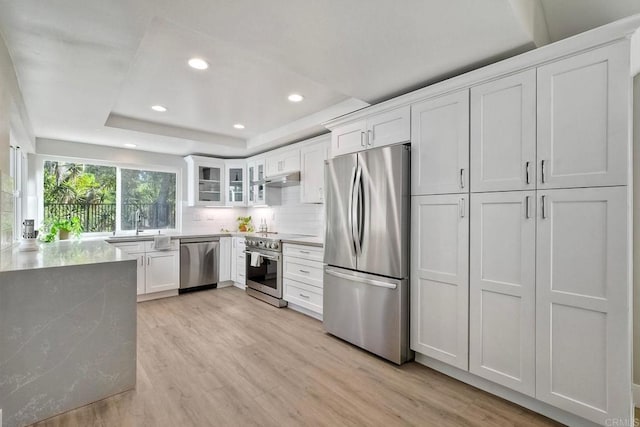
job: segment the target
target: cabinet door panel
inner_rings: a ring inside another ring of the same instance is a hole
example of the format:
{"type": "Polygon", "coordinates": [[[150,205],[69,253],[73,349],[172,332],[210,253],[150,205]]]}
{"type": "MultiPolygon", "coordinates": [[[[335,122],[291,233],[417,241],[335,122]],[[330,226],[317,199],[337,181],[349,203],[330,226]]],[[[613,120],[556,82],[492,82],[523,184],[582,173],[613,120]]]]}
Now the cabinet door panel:
{"type": "Polygon", "coordinates": [[[539,169],[538,188],[557,188],[624,185],[627,181],[627,163],[629,130],[630,80],[628,70],[628,42],[622,42],[616,45],[605,47],[549,64],[538,69],[538,155],[539,169]]]}
{"type": "Polygon", "coordinates": [[[377,147],[410,141],[410,134],[411,130],[410,125],[410,107],[406,106],[373,116],[367,119],[367,142],[370,147],[377,147]]]}
{"type": "Polygon", "coordinates": [[[411,346],[413,350],[463,369],[468,370],[468,244],[469,240],[468,203],[468,195],[437,196],[412,197],[412,208],[411,311],[411,346]]]}
{"type": "Polygon", "coordinates": [[[450,95],[417,103],[412,106],[411,130],[412,162],[412,195],[458,193],[468,192],[469,144],[469,90],[464,90],[450,95]]]}
{"type": "Polygon", "coordinates": [[[537,302],[536,333],[537,349],[536,398],[601,424],[612,418],[627,419],[631,416],[630,376],[629,371],[631,350],[629,344],[630,306],[630,288],[628,273],[626,187],[597,188],[539,191],[539,215],[537,223],[537,302]]]}
{"type": "Polygon", "coordinates": [[[145,253],[137,253],[135,254],[130,254],[131,256],[136,258],[137,266],[137,295],[141,295],[145,294],[145,253]]]}
{"type": "Polygon", "coordinates": [[[309,146],[301,148],[301,203],[324,203],[324,169],[328,142],[324,139],[309,146]]]}
{"type": "Polygon", "coordinates": [[[366,149],[365,135],[366,131],[366,121],[363,120],[340,127],[336,128],[332,130],[331,151],[331,157],[333,157],[359,151],[366,149]]]}
{"type": "Polygon", "coordinates": [[[471,89],[471,192],[535,189],[536,149],[536,71],[532,69],[524,72],[475,87],[471,89]]]}
{"type": "Polygon", "coordinates": [[[173,251],[168,251],[164,252],[154,252],[146,254],[147,261],[146,272],[146,293],[151,293],[175,289],[179,289],[179,280],[180,276],[179,271],[179,252],[173,251]]]}
{"type": "Polygon", "coordinates": [[[523,393],[533,396],[535,392],[535,191],[521,192],[511,192],[471,194],[470,287],[470,372],[523,393]]]}
{"type": "Polygon", "coordinates": [[[220,237],[219,258],[219,281],[222,282],[231,280],[231,260],[232,252],[231,248],[232,244],[232,237],[220,237]]]}

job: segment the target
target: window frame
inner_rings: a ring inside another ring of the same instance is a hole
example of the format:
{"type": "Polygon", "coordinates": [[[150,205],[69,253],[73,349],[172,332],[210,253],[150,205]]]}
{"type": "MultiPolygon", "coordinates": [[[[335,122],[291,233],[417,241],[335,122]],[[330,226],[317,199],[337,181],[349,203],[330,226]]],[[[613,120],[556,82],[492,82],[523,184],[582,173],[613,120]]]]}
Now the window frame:
{"type": "Polygon", "coordinates": [[[175,214],[176,228],[145,229],[145,233],[178,233],[181,231],[182,219],[182,211],[181,207],[182,195],[182,169],[174,167],[168,166],[108,161],[97,159],[78,158],[65,156],[45,155],[38,155],[37,168],[36,174],[37,186],[39,227],[44,220],[44,165],[46,161],[88,164],[98,166],[114,167],[116,171],[116,230],[111,232],[82,232],[82,238],[103,237],[107,237],[115,235],[123,236],[130,235],[135,236],[136,230],[121,230],[122,195],[121,186],[121,169],[127,169],[142,170],[154,172],[172,173],[176,175],[176,202],[175,214]]]}

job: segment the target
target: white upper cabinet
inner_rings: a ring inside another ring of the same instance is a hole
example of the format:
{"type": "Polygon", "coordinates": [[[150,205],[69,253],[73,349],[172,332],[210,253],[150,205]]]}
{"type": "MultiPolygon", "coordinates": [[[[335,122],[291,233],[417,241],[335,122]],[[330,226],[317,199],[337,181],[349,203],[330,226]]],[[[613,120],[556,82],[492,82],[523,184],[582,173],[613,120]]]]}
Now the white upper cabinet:
{"type": "Polygon", "coordinates": [[[188,206],[194,206],[198,205],[203,206],[223,206],[225,203],[224,193],[225,185],[225,164],[223,160],[197,156],[188,156],[184,158],[188,167],[188,206]]]}
{"type": "Polygon", "coordinates": [[[243,160],[225,160],[225,167],[226,173],[225,188],[226,206],[247,206],[247,193],[246,170],[246,162],[243,160]]]}
{"type": "Polygon", "coordinates": [[[331,153],[332,157],[373,148],[410,141],[411,131],[410,123],[411,117],[409,106],[404,106],[389,111],[369,116],[365,119],[337,127],[332,130],[331,153]]]}
{"type": "Polygon", "coordinates": [[[628,270],[627,187],[622,187],[571,189],[538,191],[537,251],[536,376],[536,395],[538,399],[603,425],[613,419],[628,420],[631,415],[631,382],[630,369],[631,359],[629,305],[631,304],[628,270]]]}
{"type": "Polygon", "coordinates": [[[265,159],[261,158],[262,159],[253,159],[247,162],[248,195],[248,206],[257,205],[263,205],[266,201],[266,194],[264,182],[265,176],[265,159]]]}
{"type": "Polygon", "coordinates": [[[618,44],[597,49],[540,67],[537,74],[538,106],[538,188],[560,188],[621,185],[627,184],[628,158],[630,88],[628,43],[618,44]]]}
{"type": "Polygon", "coordinates": [[[332,157],[359,151],[366,149],[366,140],[365,136],[366,132],[366,121],[362,120],[332,129],[331,154],[332,157]]]}
{"type": "Polygon", "coordinates": [[[319,140],[310,145],[302,147],[300,151],[301,165],[301,203],[324,203],[324,177],[325,163],[329,141],[328,137],[319,140]]]}
{"type": "Polygon", "coordinates": [[[536,226],[535,191],[516,191],[471,194],[470,261],[470,325],[469,334],[470,344],[469,354],[470,372],[530,396],[535,396],[535,240],[536,226]]]}
{"type": "Polygon", "coordinates": [[[471,88],[471,110],[470,114],[471,128],[471,192],[478,192],[535,189],[536,153],[536,70],[532,69],[471,88]]]}
{"type": "Polygon", "coordinates": [[[410,106],[406,106],[372,116],[367,118],[367,131],[366,139],[368,148],[372,148],[395,144],[402,142],[409,142],[411,134],[410,119],[410,106]]]}
{"type": "Polygon", "coordinates": [[[289,149],[287,150],[278,150],[274,153],[269,155],[266,159],[266,177],[270,177],[300,171],[300,149],[289,149]]]}
{"type": "Polygon", "coordinates": [[[412,162],[411,195],[458,193],[468,192],[469,186],[469,90],[465,89],[439,98],[431,99],[412,105],[411,132],[412,162]]]}
{"type": "Polygon", "coordinates": [[[410,317],[411,349],[464,370],[468,369],[468,277],[469,234],[468,195],[453,195],[412,197],[411,279],[411,296],[410,317]]]}

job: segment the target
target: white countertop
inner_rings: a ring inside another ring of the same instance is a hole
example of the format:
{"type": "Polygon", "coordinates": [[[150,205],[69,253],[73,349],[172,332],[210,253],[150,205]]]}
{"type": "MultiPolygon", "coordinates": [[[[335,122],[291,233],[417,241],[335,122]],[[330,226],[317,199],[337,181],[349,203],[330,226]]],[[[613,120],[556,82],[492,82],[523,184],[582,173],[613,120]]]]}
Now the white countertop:
{"type": "Polygon", "coordinates": [[[49,243],[37,242],[41,250],[30,252],[20,252],[17,245],[0,252],[0,272],[4,272],[57,267],[94,264],[134,260],[123,252],[102,240],[69,240],[49,243]]]}
{"type": "MultiPolygon", "coordinates": [[[[322,237],[305,235],[281,233],[270,233],[266,235],[255,232],[221,232],[219,233],[204,233],[182,234],[181,233],[173,234],[167,233],[172,239],[193,238],[220,237],[265,237],[282,240],[285,243],[293,243],[310,245],[315,246],[323,246],[324,242],[322,237]]],[[[112,243],[138,241],[150,241],[154,239],[154,234],[137,236],[133,235],[114,238],[106,237],[104,238],[107,242],[112,243]]]]}

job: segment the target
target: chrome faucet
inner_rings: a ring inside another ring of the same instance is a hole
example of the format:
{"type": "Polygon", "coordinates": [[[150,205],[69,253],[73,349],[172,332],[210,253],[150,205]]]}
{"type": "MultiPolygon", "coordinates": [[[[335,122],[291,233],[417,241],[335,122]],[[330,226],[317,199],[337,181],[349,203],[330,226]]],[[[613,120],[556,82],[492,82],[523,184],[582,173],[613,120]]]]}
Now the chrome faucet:
{"type": "Polygon", "coordinates": [[[141,228],[144,217],[143,213],[142,213],[141,209],[137,209],[135,213],[136,231],[136,236],[138,236],[140,232],[144,231],[141,228]]]}

